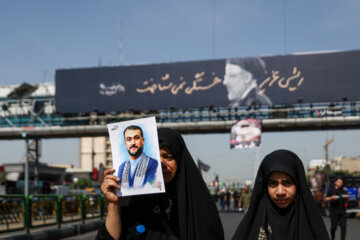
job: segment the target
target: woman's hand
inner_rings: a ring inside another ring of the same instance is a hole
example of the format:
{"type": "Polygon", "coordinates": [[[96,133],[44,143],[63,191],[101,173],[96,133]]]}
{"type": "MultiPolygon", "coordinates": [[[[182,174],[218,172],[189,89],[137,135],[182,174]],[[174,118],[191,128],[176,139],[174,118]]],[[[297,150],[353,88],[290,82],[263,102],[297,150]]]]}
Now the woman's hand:
{"type": "Polygon", "coordinates": [[[120,189],[120,187],[119,183],[120,179],[116,176],[111,173],[115,172],[115,169],[109,169],[104,171],[104,180],[102,184],[101,185],[101,190],[102,192],[105,196],[109,203],[117,203],[119,199],[119,198],[116,194],[116,189],[120,189]]]}
{"type": "Polygon", "coordinates": [[[104,195],[109,203],[108,206],[108,213],[106,219],[105,225],[108,232],[114,239],[119,239],[121,235],[122,229],[120,209],[121,207],[120,203],[119,198],[116,194],[116,190],[121,188],[119,184],[120,179],[118,177],[112,174],[116,169],[109,169],[104,171],[104,180],[101,186],[101,190],[104,195]]]}

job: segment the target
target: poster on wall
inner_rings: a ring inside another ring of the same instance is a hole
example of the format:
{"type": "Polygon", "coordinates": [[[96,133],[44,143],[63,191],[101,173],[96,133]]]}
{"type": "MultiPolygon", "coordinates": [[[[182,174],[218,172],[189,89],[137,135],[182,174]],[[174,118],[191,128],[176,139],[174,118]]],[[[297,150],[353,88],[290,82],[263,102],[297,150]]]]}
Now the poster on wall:
{"type": "Polygon", "coordinates": [[[157,129],[155,117],[148,117],[150,118],[137,119],[135,120],[112,123],[107,125],[110,139],[113,161],[113,168],[116,170],[114,174],[120,179],[120,189],[116,191],[118,196],[125,196],[165,192],[164,182],[161,167],[159,146],[158,142],[157,129]]]}
{"type": "Polygon", "coordinates": [[[261,120],[259,119],[253,119],[249,118],[249,119],[240,120],[234,123],[234,124],[231,129],[230,138],[230,147],[231,149],[236,148],[248,148],[259,147],[261,144],[261,120]]]}

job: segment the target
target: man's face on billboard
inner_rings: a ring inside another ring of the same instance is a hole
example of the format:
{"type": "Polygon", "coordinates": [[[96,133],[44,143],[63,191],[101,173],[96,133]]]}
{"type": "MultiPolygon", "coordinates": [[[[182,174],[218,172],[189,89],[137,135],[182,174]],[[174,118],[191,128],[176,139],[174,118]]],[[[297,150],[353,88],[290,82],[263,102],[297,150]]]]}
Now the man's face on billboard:
{"type": "Polygon", "coordinates": [[[228,98],[230,101],[241,98],[249,86],[249,82],[250,83],[252,78],[252,74],[239,66],[234,64],[228,63],[226,65],[224,79],[223,84],[227,87],[228,93],[228,98]]]}
{"type": "Polygon", "coordinates": [[[128,129],[125,133],[125,144],[128,151],[129,155],[136,158],[136,157],[140,156],[143,150],[144,140],[143,136],[141,135],[141,131],[138,129],[134,130],[128,129]]]}

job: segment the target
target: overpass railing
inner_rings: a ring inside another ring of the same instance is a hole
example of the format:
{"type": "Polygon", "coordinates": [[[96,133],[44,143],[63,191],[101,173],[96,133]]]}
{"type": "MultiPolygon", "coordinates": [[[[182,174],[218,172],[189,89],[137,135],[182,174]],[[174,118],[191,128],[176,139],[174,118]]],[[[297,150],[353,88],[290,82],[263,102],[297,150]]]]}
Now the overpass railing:
{"type": "Polygon", "coordinates": [[[24,195],[0,195],[0,233],[25,229],[29,234],[30,228],[34,228],[51,225],[57,225],[60,229],[62,224],[77,221],[81,221],[84,223],[87,219],[96,218],[102,218],[107,214],[106,209],[107,202],[102,194],[72,194],[64,195],[40,194],[38,195],[29,195],[28,197],[24,197],[24,195]]]}
{"type": "Polygon", "coordinates": [[[173,108],[167,109],[148,111],[134,111],[101,113],[97,112],[72,114],[60,114],[56,112],[55,105],[55,100],[52,96],[33,99],[20,99],[6,100],[0,99],[0,127],[26,127],[49,126],[70,126],[93,125],[104,125],[109,123],[152,116],[156,117],[157,122],[163,123],[172,122],[186,122],[217,121],[224,121],[248,118],[267,119],[320,118],[325,117],[340,116],[344,117],[349,116],[360,116],[360,102],[352,102],[348,101],[332,103],[325,103],[307,104],[301,103],[288,105],[274,105],[270,107],[261,107],[254,105],[247,107],[216,107],[210,106],[206,108],[178,109],[173,108]]]}

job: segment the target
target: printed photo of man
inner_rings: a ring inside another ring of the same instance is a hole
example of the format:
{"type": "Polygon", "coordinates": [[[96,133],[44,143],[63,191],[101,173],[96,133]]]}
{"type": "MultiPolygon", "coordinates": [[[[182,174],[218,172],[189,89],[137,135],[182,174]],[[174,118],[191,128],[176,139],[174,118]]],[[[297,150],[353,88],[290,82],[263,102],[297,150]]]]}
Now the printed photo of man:
{"type": "Polygon", "coordinates": [[[129,155],[129,158],[119,166],[118,176],[120,179],[121,184],[121,188],[140,188],[149,183],[151,184],[155,179],[155,175],[157,170],[158,165],[158,161],[148,156],[143,152],[145,141],[142,129],[139,126],[133,125],[126,127],[123,133],[125,145],[129,155]]]}
{"type": "Polygon", "coordinates": [[[259,147],[261,143],[261,120],[257,119],[243,119],[245,120],[240,120],[233,125],[231,129],[230,138],[230,148],[246,148],[259,147]]]}

